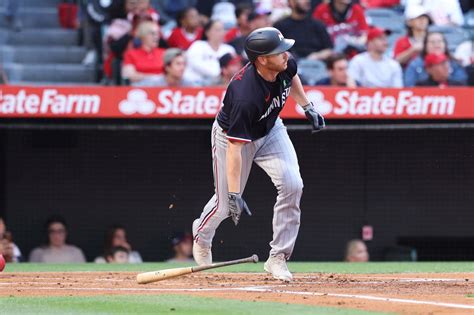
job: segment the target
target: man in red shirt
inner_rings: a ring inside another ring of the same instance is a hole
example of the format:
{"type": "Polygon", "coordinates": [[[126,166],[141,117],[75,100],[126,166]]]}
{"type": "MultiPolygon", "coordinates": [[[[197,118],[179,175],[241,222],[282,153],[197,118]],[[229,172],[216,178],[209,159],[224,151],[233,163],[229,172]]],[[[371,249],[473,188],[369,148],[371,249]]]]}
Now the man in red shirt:
{"type": "Polygon", "coordinates": [[[163,58],[165,50],[157,47],[160,38],[159,27],[155,22],[149,21],[145,21],[138,26],[136,34],[138,38],[140,38],[142,44],[139,48],[127,50],[125,54],[122,69],[122,77],[129,80],[132,83],[137,83],[146,80],[151,80],[155,77],[163,72],[163,58]]]}
{"type": "Polygon", "coordinates": [[[316,7],[313,12],[312,17],[323,22],[327,27],[328,32],[333,40],[334,46],[334,50],[337,52],[342,52],[348,47],[363,48],[366,42],[366,33],[368,30],[368,25],[366,21],[363,8],[358,4],[353,4],[351,0],[332,0],[328,3],[322,3],[316,7]]]}
{"type": "Polygon", "coordinates": [[[192,43],[197,40],[201,40],[203,33],[203,29],[200,24],[199,15],[198,11],[194,7],[190,7],[183,10],[178,13],[176,18],[178,26],[175,28],[173,30],[167,41],[169,47],[174,47],[179,48],[183,50],[187,50],[192,43]]]}

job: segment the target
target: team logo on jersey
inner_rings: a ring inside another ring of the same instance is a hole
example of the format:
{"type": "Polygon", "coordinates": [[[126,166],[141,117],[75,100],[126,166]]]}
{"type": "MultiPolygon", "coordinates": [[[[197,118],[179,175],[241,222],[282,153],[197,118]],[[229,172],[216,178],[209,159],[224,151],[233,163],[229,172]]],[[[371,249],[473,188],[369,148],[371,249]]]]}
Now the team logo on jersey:
{"type": "Polygon", "coordinates": [[[283,80],[283,87],[286,88],[287,82],[286,80],[283,80]]]}
{"type": "Polygon", "coordinates": [[[290,92],[291,87],[289,87],[284,89],[282,94],[273,98],[269,107],[264,114],[260,117],[258,121],[260,121],[264,119],[269,116],[274,109],[283,107],[290,92]]]}

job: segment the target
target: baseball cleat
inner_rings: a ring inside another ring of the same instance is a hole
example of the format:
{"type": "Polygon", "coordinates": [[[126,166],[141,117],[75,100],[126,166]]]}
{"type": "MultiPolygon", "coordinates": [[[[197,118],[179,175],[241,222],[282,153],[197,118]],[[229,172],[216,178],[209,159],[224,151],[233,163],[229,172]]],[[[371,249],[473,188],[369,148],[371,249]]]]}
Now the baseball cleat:
{"type": "Polygon", "coordinates": [[[192,227],[194,240],[193,243],[193,255],[194,259],[198,265],[208,265],[212,264],[212,255],[211,246],[207,247],[200,244],[196,242],[197,230],[197,229],[199,225],[199,219],[197,219],[193,222],[192,227]]]}
{"type": "Polygon", "coordinates": [[[293,277],[291,273],[289,271],[286,262],[285,254],[281,253],[279,254],[274,256],[270,256],[264,265],[264,270],[267,272],[272,274],[273,278],[287,282],[288,282],[292,281],[293,277]]]}
{"type": "Polygon", "coordinates": [[[208,247],[201,245],[194,240],[193,245],[193,255],[194,259],[198,265],[208,265],[212,264],[212,253],[210,245],[209,247],[208,247]]]}

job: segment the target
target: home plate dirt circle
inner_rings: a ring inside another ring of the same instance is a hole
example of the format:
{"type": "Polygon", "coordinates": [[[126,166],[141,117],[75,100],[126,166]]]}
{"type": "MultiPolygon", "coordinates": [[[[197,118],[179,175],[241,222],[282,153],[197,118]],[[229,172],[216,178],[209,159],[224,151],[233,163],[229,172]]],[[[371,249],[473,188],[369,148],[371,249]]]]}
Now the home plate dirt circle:
{"type": "Polygon", "coordinates": [[[265,273],[199,273],[145,285],[138,285],[135,280],[137,272],[70,272],[54,273],[50,272],[26,273],[0,273],[0,296],[75,296],[149,294],[147,295],[168,294],[181,294],[244,300],[278,302],[356,309],[362,310],[392,312],[410,314],[474,314],[474,298],[468,297],[474,293],[474,273],[424,274],[340,274],[297,273],[293,282],[288,284],[274,280],[265,273]]]}

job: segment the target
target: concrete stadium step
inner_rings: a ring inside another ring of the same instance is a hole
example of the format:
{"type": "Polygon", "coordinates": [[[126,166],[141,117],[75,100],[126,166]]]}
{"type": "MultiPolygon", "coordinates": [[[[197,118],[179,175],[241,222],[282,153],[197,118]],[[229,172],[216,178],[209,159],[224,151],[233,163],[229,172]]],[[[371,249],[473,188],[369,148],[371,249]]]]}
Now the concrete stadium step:
{"type": "MultiPolygon", "coordinates": [[[[24,8],[29,8],[33,7],[38,8],[38,7],[43,8],[56,8],[58,4],[62,2],[61,0],[21,0],[21,1],[20,10],[24,8]]],[[[8,0],[0,0],[0,8],[4,8],[7,1],[8,0]]],[[[20,1],[20,0],[14,0],[16,1],[20,1]]]]}
{"type": "MultiPolygon", "coordinates": [[[[56,7],[52,8],[46,7],[37,7],[35,8],[24,8],[20,9],[18,14],[19,18],[22,22],[23,28],[39,27],[44,28],[56,28],[60,27],[57,9],[56,7]]],[[[6,27],[7,25],[5,20],[3,16],[5,12],[5,8],[1,6],[0,11],[0,27],[6,27]]],[[[39,3],[42,0],[38,0],[39,3]]]]}
{"type": "Polygon", "coordinates": [[[95,70],[82,65],[62,64],[28,64],[6,63],[3,65],[9,79],[13,82],[27,81],[40,82],[76,83],[87,82],[94,82],[95,78],[95,70]]]}
{"type": "MultiPolygon", "coordinates": [[[[25,29],[20,32],[6,31],[6,34],[2,36],[6,36],[6,40],[3,44],[16,45],[55,45],[74,46],[78,44],[78,34],[76,30],[56,29],[42,29],[38,28],[36,29],[25,29]]],[[[1,38],[0,39],[0,43],[2,43],[1,38]]],[[[2,35],[0,33],[0,38],[2,35]]]]}
{"type": "Polygon", "coordinates": [[[80,64],[82,61],[86,53],[86,49],[82,47],[70,46],[2,46],[0,49],[0,60],[7,63],[38,64],[42,63],[46,64],[51,63],[66,63],[64,64],[73,63],[80,64]]]}

